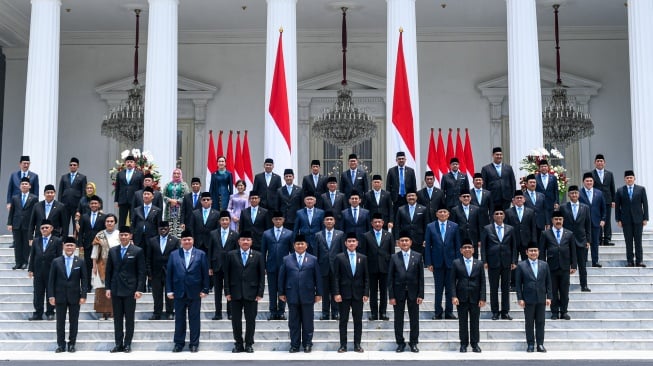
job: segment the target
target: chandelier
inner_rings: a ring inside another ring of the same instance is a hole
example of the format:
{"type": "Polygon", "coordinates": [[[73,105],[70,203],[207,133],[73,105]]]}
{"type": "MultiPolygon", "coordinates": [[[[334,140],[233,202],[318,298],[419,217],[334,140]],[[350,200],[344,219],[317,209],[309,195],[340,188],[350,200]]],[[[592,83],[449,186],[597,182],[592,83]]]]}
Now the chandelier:
{"type": "Polygon", "coordinates": [[[376,132],[376,124],[371,116],[367,114],[367,110],[356,107],[352,99],[352,91],[347,88],[346,71],[347,34],[346,21],[346,15],[347,7],[342,7],[342,36],[343,70],[343,79],[341,83],[341,88],[337,93],[337,100],[331,109],[325,108],[322,114],[313,125],[312,130],[318,137],[341,148],[351,147],[356,145],[375,136],[376,132]]]}
{"type": "Polygon", "coordinates": [[[102,122],[101,129],[101,134],[114,139],[122,143],[132,146],[141,144],[143,139],[144,127],[144,107],[143,88],[139,83],[137,78],[138,70],[138,54],[140,9],[135,9],[136,19],[136,37],[134,59],[134,78],[132,86],[128,93],[128,98],[126,102],[121,102],[119,106],[112,109],[102,122]]]}
{"type": "Polygon", "coordinates": [[[567,146],[582,139],[590,136],[594,134],[594,126],[591,120],[589,113],[582,111],[576,103],[574,98],[567,97],[567,91],[562,84],[560,73],[560,62],[558,18],[558,12],[559,4],[553,5],[555,17],[555,26],[556,60],[557,76],[556,85],[552,90],[552,98],[543,110],[542,114],[543,126],[543,132],[545,143],[557,146],[567,146]]]}

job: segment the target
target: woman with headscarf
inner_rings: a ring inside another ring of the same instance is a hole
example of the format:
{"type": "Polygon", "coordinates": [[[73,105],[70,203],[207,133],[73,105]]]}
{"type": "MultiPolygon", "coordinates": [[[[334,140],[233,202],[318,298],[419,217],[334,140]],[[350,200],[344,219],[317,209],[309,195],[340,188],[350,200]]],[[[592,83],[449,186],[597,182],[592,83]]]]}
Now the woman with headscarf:
{"type": "Polygon", "coordinates": [[[182,170],[178,168],[172,172],[172,180],[166,184],[163,190],[163,196],[166,207],[164,211],[164,220],[169,222],[170,230],[170,234],[179,237],[182,230],[183,219],[181,216],[181,206],[183,202],[183,196],[190,192],[189,188],[186,182],[183,181],[182,170]]]}
{"type": "Polygon", "coordinates": [[[238,227],[241,211],[249,207],[249,197],[247,193],[245,193],[246,187],[246,183],[242,180],[238,180],[236,183],[237,192],[232,195],[229,202],[228,210],[231,216],[231,229],[238,232],[238,227]]]}
{"type": "Polygon", "coordinates": [[[93,263],[92,271],[93,279],[92,285],[95,290],[94,305],[94,309],[96,313],[103,314],[105,320],[112,315],[112,305],[111,300],[106,298],[106,294],[104,285],[106,264],[108,257],[109,249],[115,246],[120,245],[119,232],[116,228],[117,218],[114,214],[107,214],[105,220],[105,229],[97,233],[93,243],[93,249],[91,255],[93,263]]]}
{"type": "MultiPolygon", "coordinates": [[[[90,198],[95,195],[97,195],[96,190],[96,185],[92,182],[87,182],[85,189],[85,193],[80,200],[75,215],[75,224],[76,228],[75,231],[78,232],[79,230],[79,221],[81,216],[91,211],[89,204],[90,198]]],[[[100,206],[99,211],[102,211],[103,203],[102,199],[98,195],[100,206]]]]}
{"type": "Polygon", "coordinates": [[[212,208],[213,208],[219,211],[227,210],[230,197],[233,193],[233,178],[232,173],[226,170],[226,159],[223,155],[218,158],[218,170],[211,175],[211,179],[209,193],[210,191],[212,202],[212,208]]]}

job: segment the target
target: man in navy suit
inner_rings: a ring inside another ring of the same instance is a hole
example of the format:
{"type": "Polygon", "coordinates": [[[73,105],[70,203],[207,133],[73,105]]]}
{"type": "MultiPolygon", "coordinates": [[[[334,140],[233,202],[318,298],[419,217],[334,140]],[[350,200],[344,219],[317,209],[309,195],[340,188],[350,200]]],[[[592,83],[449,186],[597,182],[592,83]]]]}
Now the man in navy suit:
{"type": "Polygon", "coordinates": [[[433,317],[434,320],[443,318],[443,310],[445,319],[457,319],[453,312],[452,294],[453,294],[451,278],[452,272],[453,260],[460,256],[461,239],[457,224],[449,220],[449,210],[442,208],[436,213],[438,219],[427,225],[425,238],[426,244],[424,254],[426,267],[433,273],[435,285],[435,313],[433,317]],[[445,310],[442,306],[442,295],[444,289],[445,295],[445,310]]]}
{"type": "Polygon", "coordinates": [[[339,320],[338,308],[334,299],[332,284],[334,280],[334,264],[336,256],[346,250],[344,242],[345,240],[345,235],[342,231],[335,229],[336,223],[335,214],[331,211],[326,211],[324,219],[324,230],[316,234],[316,245],[318,249],[318,258],[320,270],[322,278],[323,289],[322,296],[323,300],[322,307],[322,314],[319,320],[328,320],[331,313],[331,320],[339,320]]]}
{"type": "Polygon", "coordinates": [[[69,173],[62,175],[59,184],[59,193],[58,200],[63,203],[65,207],[64,218],[64,226],[69,227],[71,219],[73,219],[81,198],[84,194],[87,183],[87,179],[85,175],[78,172],[79,164],[79,159],[72,157],[69,163],[69,173]]]}
{"type": "MultiPolygon", "coordinates": [[[[591,223],[590,210],[589,206],[579,202],[579,190],[577,185],[570,185],[568,192],[569,202],[561,205],[560,210],[564,218],[563,227],[572,232],[574,237],[574,242],[576,246],[575,253],[577,256],[577,261],[581,291],[586,292],[590,292],[587,282],[587,273],[586,269],[587,253],[590,246],[591,236],[591,223]]],[[[552,278],[555,284],[556,279],[552,274],[552,278]]]]}
{"type": "MultiPolygon", "coordinates": [[[[62,255],[62,240],[53,234],[53,224],[46,219],[41,221],[40,230],[40,236],[36,237],[32,244],[29,259],[28,272],[28,276],[33,279],[33,298],[34,314],[28,319],[33,321],[42,320],[44,309],[44,298],[47,293],[47,298],[53,297],[48,288],[49,277],[51,266],[54,259],[62,255]]],[[[48,302],[46,303],[46,315],[48,320],[54,320],[55,307],[48,302]]]]}
{"type": "Polygon", "coordinates": [[[615,206],[616,192],[614,176],[612,172],[605,169],[605,158],[603,154],[596,154],[594,163],[596,168],[592,172],[594,180],[594,187],[602,192],[603,194],[606,206],[606,219],[602,234],[602,238],[600,241],[600,245],[609,246],[614,246],[614,243],[610,241],[612,236],[611,221],[611,213],[615,206]]]}
{"type": "Polygon", "coordinates": [[[636,265],[640,267],[646,267],[643,261],[642,239],[643,227],[647,225],[649,217],[647,195],[644,187],[635,184],[635,173],[631,170],[626,170],[624,174],[626,184],[620,188],[616,193],[615,204],[615,216],[618,226],[622,227],[626,244],[626,254],[627,264],[630,268],[636,265]],[[634,243],[634,257],[633,254],[633,241],[634,243]]]}
{"type": "Polygon", "coordinates": [[[348,200],[353,190],[361,193],[367,192],[369,188],[368,176],[366,172],[358,167],[359,163],[356,154],[350,154],[348,158],[349,168],[348,170],[344,170],[341,174],[339,185],[339,191],[343,193],[348,200]]]}
{"type": "Polygon", "coordinates": [[[550,220],[552,212],[559,207],[559,189],[557,179],[554,174],[550,173],[549,168],[548,161],[545,158],[538,163],[539,171],[536,175],[536,191],[544,194],[545,198],[544,204],[545,206],[546,217],[550,220]]]}
{"type": "Polygon", "coordinates": [[[115,192],[114,197],[115,207],[119,209],[119,226],[123,226],[125,225],[128,213],[135,207],[132,206],[135,192],[143,188],[143,173],[135,168],[136,164],[134,156],[130,155],[124,159],[126,167],[117,174],[115,184],[115,192]]]}
{"type": "Polygon", "coordinates": [[[538,244],[534,242],[530,242],[528,249],[528,260],[521,261],[517,267],[516,274],[516,289],[519,306],[524,309],[525,319],[525,329],[527,344],[527,352],[535,352],[535,342],[537,342],[537,352],[546,352],[544,344],[545,311],[547,306],[551,306],[552,285],[550,272],[547,263],[538,259],[539,255],[538,244]]]}
{"type": "Polygon", "coordinates": [[[407,230],[411,233],[412,249],[420,253],[424,253],[424,243],[425,233],[427,229],[427,225],[431,222],[431,216],[428,208],[427,207],[417,203],[417,195],[415,191],[409,191],[406,196],[407,204],[404,205],[398,208],[394,222],[393,232],[395,235],[395,239],[398,240],[397,234],[403,230],[407,230]]]}
{"type": "Polygon", "coordinates": [[[405,152],[400,151],[396,153],[396,159],[397,165],[389,169],[387,173],[386,184],[386,190],[390,193],[393,205],[395,210],[405,204],[406,204],[406,194],[410,191],[417,191],[416,177],[414,169],[410,167],[406,166],[406,161],[405,152]]]}
{"type": "MultiPolygon", "coordinates": [[[[105,223],[106,215],[99,211],[101,204],[101,199],[95,194],[88,198],[90,211],[80,216],[79,223],[79,230],[77,237],[78,246],[84,249],[84,253],[87,276],[90,280],[93,262],[90,257],[93,249],[93,242],[97,233],[105,229],[105,223]]],[[[89,291],[91,289],[89,280],[89,291]]]]}
{"type": "Polygon", "coordinates": [[[535,212],[537,233],[537,240],[539,240],[542,231],[550,228],[551,217],[547,216],[545,206],[545,195],[536,191],[536,180],[534,174],[529,174],[526,178],[526,189],[524,192],[524,197],[525,199],[524,206],[531,209],[535,212]]]}
{"type": "Polygon", "coordinates": [[[410,328],[410,332],[409,345],[411,352],[416,353],[420,351],[417,347],[419,335],[419,307],[422,303],[424,298],[424,264],[421,254],[410,249],[412,245],[409,231],[404,230],[398,234],[398,244],[401,250],[391,256],[388,267],[388,289],[389,303],[394,307],[394,323],[395,339],[398,346],[396,352],[400,353],[404,351],[406,344],[403,334],[404,308],[408,309],[410,328]]]}
{"type": "Polygon", "coordinates": [[[246,231],[250,232],[252,236],[252,249],[259,251],[261,250],[261,245],[263,232],[273,226],[269,216],[275,209],[267,210],[259,205],[260,199],[259,195],[257,191],[252,190],[249,195],[249,200],[250,206],[241,211],[241,215],[239,221],[239,233],[242,233],[246,231]]]}
{"type": "Polygon", "coordinates": [[[583,176],[583,188],[580,193],[580,202],[590,206],[591,226],[591,240],[590,244],[592,267],[603,267],[599,262],[599,249],[601,237],[601,230],[605,225],[607,217],[606,204],[603,194],[600,190],[594,188],[594,178],[592,172],[586,172],[583,176]]]}
{"type": "Polygon", "coordinates": [[[367,256],[368,260],[370,284],[370,313],[369,320],[390,320],[386,314],[388,296],[387,295],[388,284],[387,280],[388,266],[391,257],[395,252],[395,241],[392,234],[383,229],[384,223],[382,214],[377,212],[372,215],[372,230],[365,233],[364,237],[357,250],[367,256]]]}
{"type": "MultiPolygon", "coordinates": [[[[219,221],[220,227],[210,232],[209,261],[210,266],[209,273],[213,277],[215,304],[215,313],[212,320],[222,320],[222,299],[225,275],[224,272],[224,265],[227,254],[238,247],[238,240],[239,236],[237,232],[230,229],[231,219],[231,215],[229,211],[221,211],[219,221]]],[[[227,316],[230,321],[232,317],[231,306],[231,302],[227,302],[227,316]]]]}
{"type": "Polygon", "coordinates": [[[15,265],[11,270],[26,269],[29,261],[29,255],[30,249],[28,232],[32,211],[35,205],[38,201],[38,197],[34,194],[30,193],[30,188],[29,177],[21,178],[20,189],[20,193],[12,197],[11,200],[7,222],[7,229],[13,234],[15,265]]]}
{"type": "Polygon", "coordinates": [[[281,177],[277,174],[273,172],[274,162],[272,158],[266,158],[264,161],[264,171],[255,175],[252,191],[258,192],[260,195],[260,206],[265,209],[274,210],[277,199],[277,192],[282,184],[281,177]]]}
{"type": "Polygon", "coordinates": [[[174,305],[174,301],[163,294],[166,292],[167,268],[170,255],[180,247],[180,240],[173,235],[169,235],[170,229],[168,221],[160,221],[158,227],[158,235],[147,240],[146,259],[147,276],[152,286],[153,308],[153,314],[148,320],[161,320],[165,297],[165,319],[173,319],[174,305]]]}
{"type": "Polygon", "coordinates": [[[168,261],[166,275],[166,289],[167,297],[174,300],[175,313],[174,352],[181,352],[185,346],[186,323],[186,317],[187,313],[190,333],[189,350],[194,353],[198,351],[200,332],[200,320],[201,300],[209,294],[209,266],[206,254],[202,251],[193,247],[194,240],[191,231],[185,230],[181,234],[181,248],[172,252],[168,261]]]}
{"type": "Polygon", "coordinates": [[[305,236],[308,247],[308,252],[313,255],[317,255],[317,249],[315,243],[315,234],[321,231],[323,227],[324,211],[315,207],[316,203],[316,197],[311,194],[313,193],[308,193],[304,198],[304,202],[305,208],[299,209],[296,213],[296,219],[293,232],[296,236],[299,232],[305,236]]]}
{"type": "Polygon", "coordinates": [[[353,190],[350,195],[349,200],[350,207],[342,211],[342,222],[340,225],[341,230],[347,233],[352,232],[356,233],[360,242],[364,234],[371,229],[369,211],[360,206],[361,200],[361,195],[358,190],[353,190]]]}
{"type": "Polygon", "coordinates": [[[342,219],[342,211],[348,207],[348,201],[344,194],[337,191],[337,178],[333,176],[327,177],[327,191],[323,193],[320,200],[318,200],[318,207],[325,211],[331,211],[335,216],[336,221],[339,226],[342,219]]]}
{"type": "Polygon", "coordinates": [[[459,197],[462,192],[468,193],[470,188],[469,181],[466,174],[459,171],[459,159],[453,156],[450,160],[450,171],[442,176],[440,186],[445,195],[446,206],[450,212],[459,204],[459,197]]]}
{"type": "Polygon", "coordinates": [[[493,154],[493,160],[490,164],[483,166],[481,172],[484,183],[484,187],[490,191],[494,202],[494,207],[505,209],[509,208],[512,200],[513,194],[516,189],[516,181],[512,167],[510,165],[503,163],[503,155],[501,147],[495,147],[492,152],[493,154]]]}
{"type": "Polygon", "coordinates": [[[261,253],[265,261],[268,284],[269,300],[269,315],[268,320],[285,320],[285,302],[279,300],[278,295],[279,288],[277,283],[279,270],[283,262],[283,258],[292,252],[294,235],[292,231],[284,227],[284,217],[282,211],[274,211],[272,215],[273,228],[267,230],[263,233],[261,253]]]}
{"type": "Polygon", "coordinates": [[[320,270],[317,257],[307,253],[307,244],[305,236],[299,233],[294,239],[294,253],[284,257],[279,272],[278,283],[279,299],[288,304],[289,312],[289,324],[291,344],[289,352],[294,353],[299,352],[299,346],[302,345],[305,353],[310,353],[312,349],[312,343],[314,328],[314,304],[321,301],[322,286],[320,270]]]}
{"type": "Polygon", "coordinates": [[[285,184],[277,190],[277,198],[276,203],[274,206],[274,210],[281,211],[284,216],[284,227],[292,231],[294,227],[297,211],[301,209],[303,205],[303,193],[301,187],[293,184],[294,178],[294,173],[292,169],[284,169],[284,178],[285,184]]]}
{"type": "Polygon", "coordinates": [[[381,175],[376,174],[372,178],[372,189],[365,193],[363,201],[363,206],[373,215],[376,213],[380,213],[384,222],[384,229],[393,229],[393,224],[395,211],[390,193],[382,189],[382,182],[381,175]]]}
{"type": "Polygon", "coordinates": [[[66,314],[68,311],[70,326],[69,335],[68,352],[74,353],[78,329],[78,322],[80,306],[86,302],[88,283],[88,277],[85,269],[84,260],[74,255],[76,247],[76,240],[72,237],[65,237],[63,248],[64,255],[56,258],[53,262],[50,270],[48,286],[49,300],[50,305],[55,306],[56,313],[57,345],[56,353],[66,352],[65,329],[66,314]]]}
{"type": "Polygon", "coordinates": [[[186,227],[191,228],[191,223],[194,210],[201,208],[201,200],[200,196],[201,192],[201,180],[197,177],[193,177],[191,180],[191,192],[185,194],[182,200],[181,211],[181,215],[183,222],[182,226],[185,230],[186,227]]]}
{"type": "Polygon", "coordinates": [[[19,170],[11,174],[9,180],[7,191],[7,209],[9,210],[12,204],[11,200],[14,195],[21,193],[20,187],[21,179],[25,177],[29,179],[30,187],[30,192],[38,197],[39,191],[39,181],[38,174],[29,170],[30,164],[30,156],[20,156],[19,170]]]}

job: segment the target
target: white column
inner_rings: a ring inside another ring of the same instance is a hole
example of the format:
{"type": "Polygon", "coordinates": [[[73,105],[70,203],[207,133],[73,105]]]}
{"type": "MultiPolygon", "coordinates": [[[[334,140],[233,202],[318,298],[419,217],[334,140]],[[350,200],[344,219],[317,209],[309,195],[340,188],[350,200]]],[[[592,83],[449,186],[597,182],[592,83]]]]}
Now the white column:
{"type": "MultiPolygon", "coordinates": [[[[403,50],[406,68],[412,111],[415,140],[415,152],[414,163],[409,159],[407,154],[407,164],[415,169],[418,181],[421,181],[421,168],[427,164],[420,161],[420,126],[419,103],[418,74],[417,56],[415,0],[387,0],[387,65],[386,134],[387,146],[398,146],[395,141],[396,130],[393,126],[392,117],[396,65],[399,37],[399,29],[403,28],[403,50]]],[[[389,147],[386,151],[386,161],[388,167],[396,165],[395,160],[396,151],[389,147]]]]}
{"type": "MultiPolygon", "coordinates": [[[[653,154],[653,146],[651,142],[653,138],[653,128],[651,124],[653,117],[653,106],[651,102],[653,95],[653,22],[653,3],[649,0],[629,0],[627,5],[628,11],[628,31],[629,45],[630,79],[631,120],[633,155],[633,167],[636,177],[636,184],[646,186],[649,192],[653,192],[653,171],[648,165],[653,154]]],[[[616,171],[615,175],[618,185],[623,184],[621,171],[616,171]]],[[[649,224],[643,228],[647,231],[653,231],[653,226],[649,224]]],[[[649,200],[649,212],[653,207],[653,200],[649,200]]]]}
{"type": "Polygon", "coordinates": [[[507,0],[507,30],[508,70],[510,155],[510,163],[514,166],[534,148],[543,147],[542,112],[538,42],[536,8],[535,0],[507,0]]]}
{"type": "Polygon", "coordinates": [[[23,154],[31,157],[31,169],[39,175],[40,191],[47,184],[57,184],[56,170],[57,162],[59,67],[60,37],[60,0],[32,0],[30,30],[24,123],[23,154]]]}
{"type": "Polygon", "coordinates": [[[176,166],[177,140],[177,110],[178,102],[177,98],[178,58],[178,0],[149,0],[149,8],[145,102],[144,150],[151,152],[162,176],[160,184],[164,185],[170,180],[172,171],[176,166]]]}
{"type": "Polygon", "coordinates": [[[297,114],[297,52],[296,29],[296,6],[297,0],[267,0],[266,67],[265,94],[265,130],[264,147],[265,157],[253,157],[253,166],[260,166],[265,158],[271,157],[275,160],[275,172],[282,175],[284,168],[293,168],[296,177],[300,176],[298,171],[297,114]],[[282,27],[283,31],[282,41],[288,104],[289,108],[290,130],[290,153],[288,154],[287,145],[279,130],[274,128],[275,122],[268,111],[270,103],[270,96],[277,51],[279,38],[279,31],[282,27]]]}

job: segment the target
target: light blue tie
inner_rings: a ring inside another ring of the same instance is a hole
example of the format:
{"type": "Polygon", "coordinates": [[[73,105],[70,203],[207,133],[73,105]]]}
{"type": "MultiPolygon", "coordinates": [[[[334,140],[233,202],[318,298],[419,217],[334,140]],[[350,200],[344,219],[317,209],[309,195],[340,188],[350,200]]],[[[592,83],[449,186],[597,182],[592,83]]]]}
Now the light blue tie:
{"type": "Polygon", "coordinates": [[[255,222],[256,217],[257,213],[257,209],[256,208],[252,208],[251,213],[251,220],[253,225],[255,222]]]}
{"type": "Polygon", "coordinates": [[[45,237],[43,239],[43,245],[42,243],[43,248],[43,252],[45,252],[47,248],[48,244],[49,238],[45,237]]]}
{"type": "Polygon", "coordinates": [[[164,254],[166,245],[166,237],[160,237],[160,249],[162,254],[164,254]]]}
{"type": "Polygon", "coordinates": [[[45,215],[47,219],[49,216],[49,214],[51,210],[52,203],[46,203],[45,206],[45,215]]]}
{"type": "Polygon", "coordinates": [[[530,194],[531,199],[534,206],[536,203],[536,195],[534,191],[531,191],[530,194]]]}
{"type": "Polygon", "coordinates": [[[129,185],[131,180],[131,179],[133,171],[133,170],[128,169],[126,173],[126,180],[129,185]]]}
{"type": "Polygon", "coordinates": [[[404,196],[405,194],[405,186],[404,173],[404,169],[403,167],[399,167],[399,181],[400,179],[399,194],[400,196],[404,196]]]}
{"type": "Polygon", "coordinates": [[[633,188],[634,187],[630,186],[629,185],[628,190],[629,199],[632,200],[633,192],[633,188]]]}
{"type": "Polygon", "coordinates": [[[70,184],[72,185],[74,181],[75,177],[75,175],[76,174],[72,173],[70,175],[70,184]]]}
{"type": "Polygon", "coordinates": [[[430,200],[432,197],[432,193],[433,189],[431,188],[427,188],[427,190],[429,198],[430,200]]]}
{"type": "Polygon", "coordinates": [[[358,209],[354,207],[353,210],[353,214],[354,222],[357,223],[358,219],[357,210],[358,209]]]}
{"type": "Polygon", "coordinates": [[[191,255],[190,251],[185,251],[185,267],[188,268],[190,263],[190,256],[191,258],[190,253],[191,255]]]}
{"type": "Polygon", "coordinates": [[[265,174],[266,186],[269,186],[271,179],[272,175],[271,173],[267,173],[265,174]]]}
{"type": "Polygon", "coordinates": [[[354,170],[352,170],[351,173],[351,179],[353,185],[355,182],[356,175],[356,171],[354,170]]]}
{"type": "Polygon", "coordinates": [[[66,256],[66,269],[67,277],[70,278],[72,267],[72,257],[66,256]]]}
{"type": "Polygon", "coordinates": [[[535,278],[537,278],[538,270],[537,261],[531,261],[531,264],[532,268],[535,278]]]}
{"type": "Polygon", "coordinates": [[[329,250],[331,247],[332,237],[332,233],[331,231],[327,231],[327,243],[329,250]]]}
{"type": "Polygon", "coordinates": [[[409,205],[409,211],[411,222],[413,219],[415,207],[414,205],[409,205]]]}
{"type": "Polygon", "coordinates": [[[446,229],[445,223],[440,223],[440,227],[441,237],[443,242],[445,241],[446,229]]]}
{"type": "Polygon", "coordinates": [[[96,220],[96,215],[97,215],[94,211],[91,215],[91,227],[94,228],[96,220]]]}
{"type": "Polygon", "coordinates": [[[313,214],[313,210],[311,209],[306,210],[308,211],[307,213],[309,224],[310,225],[312,224],[313,214]]]}
{"type": "Polygon", "coordinates": [[[335,201],[335,192],[331,192],[330,194],[331,198],[331,202],[332,206],[334,205],[335,201]]]}
{"type": "Polygon", "coordinates": [[[350,258],[350,263],[352,271],[352,275],[355,275],[356,269],[356,257],[355,253],[351,253],[349,254],[350,258]]]}
{"type": "Polygon", "coordinates": [[[381,233],[380,231],[376,231],[376,234],[375,232],[377,244],[380,248],[381,244],[381,233]]]}
{"type": "Polygon", "coordinates": [[[466,219],[469,219],[469,207],[467,206],[463,206],[466,219]]]}
{"type": "Polygon", "coordinates": [[[556,239],[558,244],[560,244],[561,240],[561,232],[562,231],[558,230],[556,232],[556,239]]]}
{"type": "Polygon", "coordinates": [[[497,235],[500,242],[501,242],[503,238],[502,227],[503,226],[497,226],[497,235]]]}
{"type": "Polygon", "coordinates": [[[245,251],[241,252],[243,266],[245,266],[247,261],[247,252],[243,252],[245,251]]]}
{"type": "Polygon", "coordinates": [[[498,176],[501,177],[501,165],[495,165],[495,168],[498,176]]]}
{"type": "Polygon", "coordinates": [[[303,260],[303,255],[298,255],[297,258],[298,263],[298,267],[301,269],[302,268],[303,260]]]}
{"type": "Polygon", "coordinates": [[[465,259],[466,268],[468,276],[471,276],[472,264],[472,260],[470,259],[465,259]]]}
{"type": "Polygon", "coordinates": [[[26,203],[27,195],[28,194],[22,194],[22,207],[24,208],[26,203]]]}
{"type": "Polygon", "coordinates": [[[146,219],[149,214],[150,208],[150,207],[151,206],[147,205],[144,208],[144,216],[146,219]]]}
{"type": "Polygon", "coordinates": [[[404,251],[403,257],[404,255],[404,261],[405,269],[408,270],[409,264],[409,253],[405,252],[404,251]]]}
{"type": "Polygon", "coordinates": [[[276,230],[275,228],[275,237],[277,242],[278,242],[280,237],[281,231],[280,227],[279,229],[278,227],[276,230]]]}
{"type": "Polygon", "coordinates": [[[523,211],[522,213],[523,208],[521,207],[517,207],[518,218],[521,223],[522,219],[523,211]]]}
{"type": "Polygon", "coordinates": [[[124,258],[125,252],[126,254],[127,247],[121,247],[121,259],[124,258]]]}
{"type": "Polygon", "coordinates": [[[203,222],[206,226],[209,211],[208,209],[203,209],[203,222]]]}
{"type": "Polygon", "coordinates": [[[291,195],[292,191],[292,186],[287,186],[287,189],[288,195],[291,195]]]}
{"type": "Polygon", "coordinates": [[[479,205],[481,204],[482,196],[482,191],[480,189],[476,189],[476,193],[477,201],[479,204],[479,205]]]}
{"type": "Polygon", "coordinates": [[[572,203],[572,208],[574,220],[576,220],[578,212],[578,205],[574,203],[573,205],[572,203]]]}
{"type": "Polygon", "coordinates": [[[196,193],[194,193],[193,196],[193,209],[197,204],[198,194],[196,193]]]}
{"type": "Polygon", "coordinates": [[[223,228],[221,236],[222,246],[223,247],[225,246],[227,238],[227,230],[224,230],[223,228]]]}

